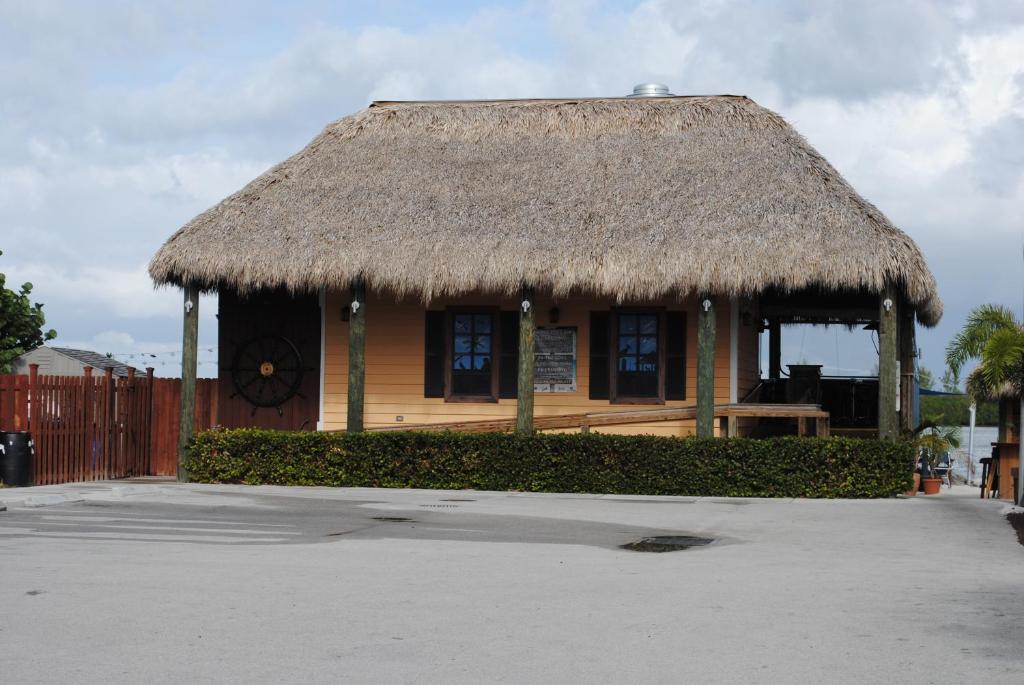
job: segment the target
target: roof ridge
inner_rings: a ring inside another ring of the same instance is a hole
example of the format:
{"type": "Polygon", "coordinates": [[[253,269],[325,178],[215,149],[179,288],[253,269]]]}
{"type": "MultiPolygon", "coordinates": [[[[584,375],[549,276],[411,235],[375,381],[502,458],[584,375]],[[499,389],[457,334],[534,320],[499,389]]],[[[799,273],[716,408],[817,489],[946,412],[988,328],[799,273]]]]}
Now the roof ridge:
{"type": "Polygon", "coordinates": [[[462,104],[466,105],[504,103],[565,103],[603,101],[647,102],[698,99],[738,99],[755,102],[746,95],[728,94],[689,94],[687,95],[652,96],[639,97],[631,96],[600,96],[533,98],[491,98],[469,99],[438,99],[416,100],[373,100],[368,107],[399,105],[431,105],[462,104]]]}

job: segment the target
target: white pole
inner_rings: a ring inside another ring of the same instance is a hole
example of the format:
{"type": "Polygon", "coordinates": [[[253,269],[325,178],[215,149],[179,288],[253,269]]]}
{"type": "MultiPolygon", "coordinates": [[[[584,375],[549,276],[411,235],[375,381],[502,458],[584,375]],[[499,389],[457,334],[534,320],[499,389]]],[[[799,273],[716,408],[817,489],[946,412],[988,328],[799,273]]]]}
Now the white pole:
{"type": "Polygon", "coordinates": [[[972,402],[969,407],[969,432],[968,459],[967,480],[969,485],[974,485],[973,477],[974,473],[974,464],[973,455],[974,439],[976,420],[976,411],[977,407],[975,402],[972,402]]]}

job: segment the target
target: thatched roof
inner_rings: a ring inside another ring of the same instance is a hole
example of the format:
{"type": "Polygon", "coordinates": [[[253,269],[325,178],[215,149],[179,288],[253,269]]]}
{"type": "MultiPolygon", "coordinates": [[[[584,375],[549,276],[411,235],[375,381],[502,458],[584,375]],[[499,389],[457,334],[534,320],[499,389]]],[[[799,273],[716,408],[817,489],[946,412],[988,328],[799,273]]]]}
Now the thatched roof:
{"type": "Polygon", "coordinates": [[[976,401],[996,401],[1004,399],[1016,399],[1020,397],[1019,386],[1015,384],[1007,382],[997,386],[992,386],[984,380],[980,368],[975,368],[968,376],[966,380],[966,391],[969,396],[976,401]]]}
{"type": "Polygon", "coordinates": [[[430,298],[478,290],[513,293],[525,282],[556,293],[591,292],[628,300],[704,291],[725,295],[753,294],[769,287],[880,290],[887,279],[899,282],[925,325],[934,325],[942,314],[934,279],[915,243],[861,196],[785,120],[742,96],[452,102],[380,102],[330,125],[304,149],[188,223],[169,239],[149,265],[157,284],[193,282],[209,289],[226,285],[243,291],[280,285],[294,290],[347,287],[354,278],[365,277],[369,288],[430,298]]]}

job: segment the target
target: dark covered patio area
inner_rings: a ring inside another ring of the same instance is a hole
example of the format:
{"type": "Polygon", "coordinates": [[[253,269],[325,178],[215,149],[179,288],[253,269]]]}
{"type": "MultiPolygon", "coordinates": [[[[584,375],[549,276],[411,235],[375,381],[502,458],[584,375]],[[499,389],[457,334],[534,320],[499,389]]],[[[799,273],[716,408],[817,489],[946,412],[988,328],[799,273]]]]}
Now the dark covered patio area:
{"type": "MultiPolygon", "coordinates": [[[[768,291],[760,297],[758,312],[761,329],[767,339],[767,373],[740,402],[761,405],[815,405],[828,414],[832,434],[862,437],[890,437],[913,428],[919,420],[918,391],[916,372],[916,312],[896,288],[890,288],[880,295],[863,290],[830,291],[819,288],[809,288],[796,292],[768,291]],[[824,365],[800,359],[795,363],[783,363],[782,331],[784,326],[794,332],[802,326],[842,327],[849,331],[869,331],[877,360],[876,373],[823,373],[824,365]]],[[[800,429],[789,420],[766,417],[758,420],[748,433],[758,436],[798,433],[800,429]]]]}

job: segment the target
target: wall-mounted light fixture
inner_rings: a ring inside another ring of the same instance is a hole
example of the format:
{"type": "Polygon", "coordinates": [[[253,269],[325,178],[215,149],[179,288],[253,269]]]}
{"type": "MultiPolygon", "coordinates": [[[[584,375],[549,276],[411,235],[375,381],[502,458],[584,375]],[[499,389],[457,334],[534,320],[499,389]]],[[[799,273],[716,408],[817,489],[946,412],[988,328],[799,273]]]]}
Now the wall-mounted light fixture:
{"type": "Polygon", "coordinates": [[[887,312],[891,311],[893,305],[893,301],[891,299],[887,298],[882,303],[885,310],[887,312]]]}
{"type": "Polygon", "coordinates": [[[704,312],[709,312],[712,306],[712,303],[710,299],[704,299],[701,304],[702,307],[704,312]]]}

